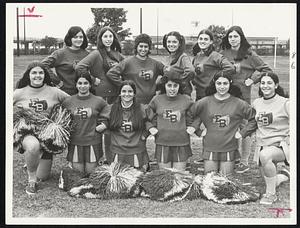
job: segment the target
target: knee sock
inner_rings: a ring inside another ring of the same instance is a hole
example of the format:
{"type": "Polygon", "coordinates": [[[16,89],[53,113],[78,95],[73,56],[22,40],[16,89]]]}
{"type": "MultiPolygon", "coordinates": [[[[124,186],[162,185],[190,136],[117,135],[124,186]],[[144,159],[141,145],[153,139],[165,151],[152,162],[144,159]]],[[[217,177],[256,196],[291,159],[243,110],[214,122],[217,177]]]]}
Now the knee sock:
{"type": "Polygon", "coordinates": [[[29,172],[28,170],[28,181],[31,182],[37,182],[36,171],[32,172],[29,172]]]}
{"type": "Polygon", "coordinates": [[[282,174],[278,174],[276,175],[277,179],[276,182],[276,186],[278,186],[282,183],[289,180],[289,179],[286,175],[282,174]]]}
{"type": "Polygon", "coordinates": [[[268,177],[264,176],[264,177],[266,184],[266,193],[275,194],[276,192],[276,185],[277,177],[276,175],[272,177],[268,177]]]}

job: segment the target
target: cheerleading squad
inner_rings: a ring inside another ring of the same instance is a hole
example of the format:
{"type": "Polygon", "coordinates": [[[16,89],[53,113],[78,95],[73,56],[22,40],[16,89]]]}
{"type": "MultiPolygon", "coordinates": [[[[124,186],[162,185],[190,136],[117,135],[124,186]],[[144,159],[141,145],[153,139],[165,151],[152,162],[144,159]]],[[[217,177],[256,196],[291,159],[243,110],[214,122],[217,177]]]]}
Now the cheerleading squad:
{"type": "MultiPolygon", "coordinates": [[[[256,132],[256,149],[254,158],[259,166],[266,185],[266,191],[261,200],[260,204],[271,204],[277,200],[276,188],[281,182],[289,180],[287,175],[277,173],[277,162],[284,162],[289,166],[289,101],[279,83],[278,77],[262,59],[252,50],[241,28],[237,25],[230,28],[223,39],[221,52],[215,52],[213,44],[213,33],[206,29],[200,31],[197,42],[193,48],[194,57],[192,61],[184,51],[185,39],[180,33],[173,31],[163,36],[163,45],[169,53],[164,64],[149,56],[152,44],[151,38],[146,34],[141,34],[136,37],[134,47],[135,55],[124,59],[121,53],[121,47],[116,34],[111,28],[105,27],[100,30],[97,37],[97,49],[89,53],[85,49],[87,45],[87,38],[82,28],[75,26],[70,28],[64,39],[65,47],[54,52],[40,62],[31,63],[18,83],[13,98],[14,106],[32,110],[47,117],[51,113],[56,111],[55,106],[60,105],[68,111],[72,119],[72,131],[55,137],[69,137],[69,143],[60,147],[68,150],[67,160],[72,168],[83,173],[92,173],[99,163],[104,151],[107,165],[112,162],[125,163],[145,172],[149,170],[149,158],[146,146],[146,139],[151,134],[155,139],[155,157],[159,168],[173,168],[184,172],[192,154],[190,136],[195,135],[203,138],[203,150],[199,155],[204,163],[204,173],[219,172],[227,177],[235,172],[242,173],[249,169],[248,162],[250,151],[251,134],[256,132]],[[251,104],[251,87],[252,83],[259,83],[259,97],[251,104]],[[191,97],[193,88],[196,92],[196,102],[191,97]],[[235,161],[241,158],[240,162],[235,168],[235,161]],[[50,68],[54,68],[56,73],[51,72],[50,68]]],[[[24,153],[28,176],[27,194],[31,195],[37,193],[37,183],[48,178],[51,169],[54,151],[44,149],[44,143],[37,130],[19,137],[16,143],[19,153],[24,153]]]]}

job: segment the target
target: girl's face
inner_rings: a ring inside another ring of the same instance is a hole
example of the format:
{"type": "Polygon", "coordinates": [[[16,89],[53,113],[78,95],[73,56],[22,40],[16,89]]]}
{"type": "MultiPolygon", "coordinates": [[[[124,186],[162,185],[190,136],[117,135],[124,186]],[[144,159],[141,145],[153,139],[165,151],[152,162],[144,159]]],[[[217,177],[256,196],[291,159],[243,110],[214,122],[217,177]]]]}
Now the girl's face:
{"type": "Polygon", "coordinates": [[[262,92],[264,97],[266,98],[273,97],[271,96],[275,95],[275,89],[277,89],[278,85],[279,84],[275,84],[275,83],[271,77],[269,76],[264,76],[262,78],[261,77],[260,88],[262,92]]]}
{"type": "Polygon", "coordinates": [[[104,33],[103,33],[102,37],[101,37],[103,45],[106,47],[110,47],[112,45],[114,37],[113,39],[113,33],[108,30],[104,33]]]}
{"type": "Polygon", "coordinates": [[[89,82],[86,78],[80,77],[82,78],[79,78],[76,84],[76,87],[78,91],[79,95],[88,95],[89,93],[90,88],[91,86],[89,82]]]}
{"type": "Polygon", "coordinates": [[[71,37],[72,47],[76,48],[80,48],[83,42],[84,38],[83,34],[82,32],[78,32],[72,39],[71,37]]]}
{"type": "Polygon", "coordinates": [[[146,43],[142,43],[142,42],[138,44],[137,49],[137,55],[141,57],[146,57],[148,55],[149,51],[149,45],[146,43]]]}
{"type": "Polygon", "coordinates": [[[124,85],[121,90],[120,95],[122,103],[123,102],[129,102],[133,101],[133,99],[135,95],[133,88],[129,85],[124,85]]]}
{"type": "Polygon", "coordinates": [[[179,89],[179,84],[172,81],[168,81],[165,85],[166,95],[169,97],[173,97],[177,96],[179,89]]]}
{"type": "Polygon", "coordinates": [[[228,92],[230,87],[230,83],[228,79],[224,77],[220,77],[215,81],[215,85],[217,93],[219,96],[223,96],[227,95],[228,92]]]}
{"type": "Polygon", "coordinates": [[[232,32],[228,34],[228,41],[232,48],[239,48],[240,46],[241,41],[241,37],[236,31],[232,31],[232,32]]]}
{"type": "Polygon", "coordinates": [[[166,44],[167,42],[167,49],[170,51],[168,52],[174,53],[178,50],[179,46],[179,40],[175,37],[177,36],[170,35],[172,36],[168,36],[167,39],[166,44]]]}
{"type": "Polygon", "coordinates": [[[35,87],[39,87],[43,85],[45,76],[45,72],[44,71],[41,67],[37,66],[33,68],[32,68],[29,73],[30,82],[31,86],[35,87]]]}
{"type": "Polygon", "coordinates": [[[213,41],[211,40],[209,35],[205,34],[200,34],[198,38],[198,44],[201,50],[205,50],[206,49],[211,45],[213,44],[213,41]]]}

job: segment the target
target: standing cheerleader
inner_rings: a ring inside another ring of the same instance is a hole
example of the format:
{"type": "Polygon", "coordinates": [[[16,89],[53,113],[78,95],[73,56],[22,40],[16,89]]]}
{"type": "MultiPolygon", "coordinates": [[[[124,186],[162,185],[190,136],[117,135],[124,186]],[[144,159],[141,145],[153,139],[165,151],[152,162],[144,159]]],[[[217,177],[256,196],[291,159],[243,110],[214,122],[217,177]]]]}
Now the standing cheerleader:
{"type": "MultiPolygon", "coordinates": [[[[114,162],[125,163],[137,168],[141,168],[145,170],[148,163],[149,159],[146,149],[146,139],[148,135],[147,130],[150,125],[148,118],[149,114],[146,115],[145,105],[140,104],[136,99],[137,89],[135,83],[130,80],[121,81],[121,85],[119,88],[119,96],[112,106],[111,108],[109,124],[109,129],[111,132],[111,151],[113,152],[114,162]]],[[[148,109],[147,113],[151,113],[148,109]]]]}
{"type": "Polygon", "coordinates": [[[68,31],[64,39],[66,47],[53,52],[50,56],[46,57],[42,62],[47,67],[55,69],[56,75],[52,73],[51,76],[55,84],[58,84],[58,87],[70,95],[73,95],[77,93],[75,79],[75,67],[78,62],[82,59],[88,55],[88,51],[85,50],[88,44],[87,38],[82,28],[77,26],[72,26],[68,31]]]}
{"type": "Polygon", "coordinates": [[[192,60],[195,69],[196,75],[193,81],[196,89],[196,100],[202,99],[205,95],[205,91],[206,87],[208,87],[210,82],[215,74],[220,71],[224,72],[226,74],[234,74],[235,70],[234,66],[222,55],[215,51],[214,52],[213,39],[213,34],[209,29],[204,29],[199,32],[198,37],[198,42],[194,45],[193,50],[194,57],[193,62],[192,60]]]}
{"type": "Polygon", "coordinates": [[[246,102],[238,98],[241,94],[240,89],[232,84],[231,76],[219,71],[214,77],[206,91],[207,96],[197,101],[193,107],[193,111],[192,111],[194,119],[193,127],[198,130],[199,128],[199,122],[204,124],[207,130],[206,134],[203,138],[203,148],[204,170],[207,173],[212,171],[221,173],[225,175],[229,175],[233,173],[234,165],[234,161],[239,155],[237,150],[238,148],[238,142],[237,138],[244,137],[252,133],[256,129],[255,114],[255,110],[246,102]],[[239,126],[244,119],[248,119],[248,124],[239,132],[239,126]]]}
{"type": "MultiPolygon", "coordinates": [[[[97,86],[95,89],[95,95],[100,96],[109,104],[111,104],[116,100],[117,96],[117,87],[110,82],[107,77],[107,73],[109,69],[121,62],[124,58],[121,54],[121,46],[118,39],[117,34],[109,27],[104,27],[98,32],[97,39],[97,50],[92,51],[88,56],[80,61],[76,67],[76,71],[90,72],[93,80],[97,86]]],[[[111,163],[112,155],[110,149],[110,141],[109,130],[104,133],[104,149],[106,159],[105,163],[111,163]]]]}
{"type": "Polygon", "coordinates": [[[253,106],[256,110],[256,119],[258,128],[256,132],[256,144],[257,148],[255,153],[254,160],[258,162],[261,169],[261,173],[264,178],[266,185],[266,191],[261,200],[260,203],[269,205],[273,203],[277,200],[276,192],[276,188],[280,183],[289,179],[289,175],[277,174],[276,165],[279,162],[284,162],[289,165],[289,108],[289,99],[285,97],[284,91],[279,85],[279,80],[277,75],[271,72],[262,73],[260,78],[259,93],[260,98],[253,101],[253,106]]]}
{"type": "Polygon", "coordinates": [[[192,99],[187,95],[183,94],[183,89],[181,76],[177,71],[170,69],[169,71],[165,71],[165,74],[162,78],[162,94],[155,96],[149,104],[149,107],[155,114],[151,124],[155,125],[149,129],[150,133],[155,136],[155,141],[156,145],[155,152],[155,156],[158,162],[159,168],[173,168],[184,171],[186,167],[187,159],[192,155],[190,143],[190,134],[194,134],[190,131],[192,120],[190,109],[193,103],[192,99]]]}
{"type": "Polygon", "coordinates": [[[70,110],[74,120],[75,128],[71,135],[70,144],[68,148],[67,160],[72,163],[73,168],[83,173],[92,173],[103,154],[102,147],[102,136],[101,132],[105,130],[108,124],[109,108],[104,99],[98,96],[93,95],[90,91],[92,84],[92,78],[88,72],[83,72],[78,74],[76,80],[76,86],[78,93],[70,97],[63,102],[63,106],[70,110]]]}
{"type": "MultiPolygon", "coordinates": [[[[41,62],[33,62],[28,65],[27,69],[18,83],[18,87],[13,94],[13,105],[17,107],[21,107],[25,109],[30,109],[37,113],[42,113],[48,115],[52,112],[53,108],[56,104],[62,103],[69,95],[57,88],[52,86],[50,75],[46,67],[41,62]]],[[[44,180],[48,178],[51,170],[53,155],[41,149],[41,144],[37,136],[34,133],[32,134],[25,135],[21,142],[19,153],[24,153],[28,176],[28,184],[26,187],[26,193],[30,195],[37,193],[37,182],[38,178],[44,180]]]]}
{"type": "MultiPolygon", "coordinates": [[[[232,77],[233,83],[240,87],[242,94],[243,99],[250,104],[251,102],[251,84],[259,82],[259,77],[254,77],[254,72],[272,72],[271,68],[253,51],[242,30],[240,26],[233,26],[229,28],[223,40],[221,45],[223,50],[221,52],[229,61],[235,65],[236,69],[236,73],[232,77]]],[[[248,161],[250,155],[251,147],[251,137],[247,137],[242,140],[241,149],[240,147],[241,160],[236,169],[236,173],[243,173],[249,170],[248,161]]],[[[241,127],[242,127],[246,124],[244,122],[241,127]]]]}
{"type": "Polygon", "coordinates": [[[136,85],[136,97],[137,101],[143,104],[148,104],[149,102],[156,93],[156,86],[163,72],[164,65],[160,62],[150,57],[149,56],[152,44],[150,36],[146,34],[139,34],[135,39],[135,45],[134,47],[135,51],[135,55],[126,59],[108,71],[107,75],[115,86],[120,86],[123,80],[132,80],[136,85]]]}
{"type": "Polygon", "coordinates": [[[195,75],[194,68],[189,58],[185,52],[184,54],[185,46],[185,40],[183,36],[178,32],[177,31],[173,31],[163,36],[163,47],[168,51],[169,55],[167,58],[167,66],[172,68],[176,71],[181,75],[183,89],[183,93],[189,95],[190,97],[193,89],[191,82],[195,75]]]}

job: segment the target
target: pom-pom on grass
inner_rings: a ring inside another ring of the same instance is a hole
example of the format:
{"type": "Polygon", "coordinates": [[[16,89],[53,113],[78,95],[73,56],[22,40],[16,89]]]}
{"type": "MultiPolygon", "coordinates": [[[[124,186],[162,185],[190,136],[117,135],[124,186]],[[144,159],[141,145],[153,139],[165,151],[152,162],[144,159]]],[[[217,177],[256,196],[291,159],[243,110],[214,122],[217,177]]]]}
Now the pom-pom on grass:
{"type": "Polygon", "coordinates": [[[172,201],[181,199],[184,194],[189,188],[193,180],[192,174],[184,172],[174,169],[164,169],[160,170],[155,170],[151,172],[147,173],[140,178],[138,182],[141,187],[142,191],[141,196],[149,197],[151,199],[161,201],[168,201],[168,200],[172,201]]]}
{"type": "Polygon", "coordinates": [[[130,166],[126,164],[116,163],[114,162],[109,165],[98,166],[92,174],[90,174],[89,178],[85,178],[80,180],[76,183],[73,186],[69,191],[70,195],[75,197],[92,198],[108,199],[119,198],[128,198],[132,197],[131,192],[133,186],[136,186],[136,182],[138,178],[143,174],[143,172],[130,166]]]}

